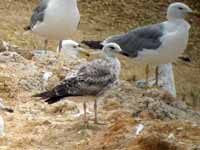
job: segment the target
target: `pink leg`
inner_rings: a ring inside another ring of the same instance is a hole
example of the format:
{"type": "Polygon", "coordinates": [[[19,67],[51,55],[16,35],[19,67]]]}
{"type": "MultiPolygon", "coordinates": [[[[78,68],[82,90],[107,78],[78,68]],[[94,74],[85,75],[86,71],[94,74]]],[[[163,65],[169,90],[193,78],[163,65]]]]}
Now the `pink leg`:
{"type": "Polygon", "coordinates": [[[87,112],[87,106],[85,100],[83,104],[84,112],[84,116],[83,121],[84,119],[84,124],[87,128],[88,127],[88,123],[87,112]]]}
{"type": "Polygon", "coordinates": [[[95,99],[94,106],[94,112],[95,114],[94,123],[98,124],[96,123],[98,123],[97,118],[97,99],[95,99]]]}

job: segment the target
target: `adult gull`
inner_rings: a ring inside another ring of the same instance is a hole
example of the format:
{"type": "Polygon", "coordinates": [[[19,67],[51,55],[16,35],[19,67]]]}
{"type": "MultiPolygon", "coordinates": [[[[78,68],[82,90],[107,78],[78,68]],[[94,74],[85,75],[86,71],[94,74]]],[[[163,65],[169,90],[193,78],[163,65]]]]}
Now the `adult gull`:
{"type": "Polygon", "coordinates": [[[60,52],[64,54],[65,56],[77,58],[79,55],[79,54],[83,53],[82,54],[89,56],[90,54],[83,49],[80,44],[75,41],[71,40],[63,40],[61,44],[61,48],[60,50],[58,45],[57,50],[57,52],[60,52]]]}
{"type": "MultiPolygon", "coordinates": [[[[53,104],[63,99],[61,98],[72,96],[76,96],[93,95],[98,96],[102,94],[107,90],[113,86],[115,84],[116,84],[119,79],[120,69],[120,63],[115,54],[121,52],[121,48],[115,43],[109,43],[104,45],[103,51],[105,55],[106,56],[101,59],[97,59],[86,64],[81,66],[75,75],[72,77],[67,78],[60,83],[51,90],[38,94],[34,95],[34,97],[40,97],[45,100],[48,104],[53,104]]],[[[95,115],[95,123],[97,123],[97,99],[95,99],[94,107],[95,115]]],[[[86,104],[84,101],[84,121],[86,125],[88,124],[88,120],[86,116],[86,104]]]]}
{"type": "MultiPolygon", "coordinates": [[[[185,4],[176,2],[169,5],[167,12],[167,21],[162,22],[157,24],[150,25],[132,30],[127,33],[119,35],[112,36],[108,38],[102,42],[94,41],[82,41],[87,45],[92,48],[99,48],[108,43],[113,42],[117,43],[121,48],[123,54],[136,60],[140,61],[141,63],[154,65],[171,63],[171,62],[175,61],[186,48],[187,47],[190,27],[190,24],[184,19],[187,14],[192,13],[192,9],[185,4]]],[[[146,71],[146,80],[148,85],[148,80],[149,68],[147,64],[146,71]]],[[[158,67],[156,70],[156,84],[158,84],[158,67]]]]}
{"type": "Polygon", "coordinates": [[[61,49],[61,41],[68,38],[75,32],[76,32],[79,24],[80,18],[79,10],[78,9],[77,4],[77,0],[41,0],[39,4],[33,11],[33,13],[30,20],[30,25],[26,27],[25,26],[25,30],[29,30],[45,38],[45,49],[49,40],[47,39],[60,40],[59,45],[59,49],[61,49]]]}

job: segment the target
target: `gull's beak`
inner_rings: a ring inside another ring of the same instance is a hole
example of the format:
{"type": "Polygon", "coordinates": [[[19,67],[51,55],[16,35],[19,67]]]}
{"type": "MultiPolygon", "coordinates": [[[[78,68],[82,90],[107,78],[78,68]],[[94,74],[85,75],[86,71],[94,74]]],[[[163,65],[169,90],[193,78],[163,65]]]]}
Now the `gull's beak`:
{"type": "Polygon", "coordinates": [[[187,10],[188,13],[192,14],[193,12],[193,10],[192,9],[188,7],[187,10]]]}
{"type": "Polygon", "coordinates": [[[197,10],[194,11],[190,8],[188,6],[187,11],[190,15],[197,16],[199,16],[200,18],[200,12],[196,11],[197,10]]]}
{"type": "Polygon", "coordinates": [[[89,57],[90,55],[90,53],[82,48],[80,46],[79,49],[79,53],[89,57]]]}
{"type": "Polygon", "coordinates": [[[188,13],[192,14],[191,15],[195,16],[200,17],[200,12],[196,11],[192,11],[188,13]]]}

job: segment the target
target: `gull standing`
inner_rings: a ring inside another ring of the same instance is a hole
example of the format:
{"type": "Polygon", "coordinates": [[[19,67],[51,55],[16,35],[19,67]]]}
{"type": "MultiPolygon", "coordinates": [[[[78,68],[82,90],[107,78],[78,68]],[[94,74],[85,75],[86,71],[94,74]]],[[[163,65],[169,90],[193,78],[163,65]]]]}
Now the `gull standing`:
{"type": "MultiPolygon", "coordinates": [[[[76,96],[93,95],[97,96],[103,94],[105,90],[107,90],[113,86],[119,79],[120,69],[120,63],[115,54],[121,52],[121,48],[115,43],[109,43],[104,45],[103,51],[105,55],[105,57],[101,59],[98,59],[81,66],[78,71],[76,75],[72,77],[70,77],[64,80],[59,84],[51,90],[49,91],[34,95],[34,97],[40,97],[45,100],[48,104],[53,104],[63,99],[61,98],[72,96],[76,96]]],[[[95,113],[95,123],[97,123],[97,99],[95,99],[94,107],[95,113]]],[[[86,125],[88,124],[88,120],[86,116],[86,104],[84,101],[84,121],[86,125]]]]}
{"type": "Polygon", "coordinates": [[[39,4],[34,10],[32,16],[30,20],[30,25],[27,27],[25,27],[25,30],[29,30],[45,38],[45,48],[46,48],[48,41],[48,39],[56,40],[60,40],[59,45],[59,49],[61,49],[61,41],[67,38],[77,31],[78,25],[79,25],[80,17],[79,11],[77,5],[77,0],[41,0],[39,4]]]}
{"type": "MultiPolygon", "coordinates": [[[[132,30],[127,33],[113,36],[108,38],[102,42],[94,41],[84,41],[82,42],[92,48],[96,48],[101,47],[105,44],[112,42],[117,43],[121,48],[124,55],[131,57],[141,62],[141,63],[154,65],[171,63],[171,62],[175,61],[186,48],[188,43],[190,24],[184,19],[187,14],[192,13],[192,9],[185,4],[176,2],[169,5],[167,12],[167,21],[156,24],[143,27],[132,30]]],[[[146,80],[148,85],[148,79],[149,69],[148,65],[147,65],[146,70],[146,80]]],[[[156,83],[158,86],[158,67],[156,70],[156,83]]]]}

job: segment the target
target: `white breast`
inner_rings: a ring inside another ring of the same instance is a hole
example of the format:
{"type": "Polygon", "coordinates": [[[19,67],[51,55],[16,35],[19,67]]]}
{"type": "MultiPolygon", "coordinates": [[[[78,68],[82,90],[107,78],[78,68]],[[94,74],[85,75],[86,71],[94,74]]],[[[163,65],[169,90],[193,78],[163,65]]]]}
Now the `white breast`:
{"type": "Polygon", "coordinates": [[[121,65],[119,60],[116,58],[110,58],[110,59],[112,66],[111,64],[112,69],[111,67],[112,71],[110,72],[113,72],[118,79],[120,74],[121,69],[121,65]]]}
{"type": "Polygon", "coordinates": [[[4,135],[4,122],[2,117],[0,115],[0,137],[4,135]]]}
{"type": "Polygon", "coordinates": [[[76,0],[50,0],[47,8],[45,12],[45,16],[43,21],[42,23],[38,23],[33,29],[33,32],[35,32],[42,36],[43,36],[49,39],[63,40],[67,38],[73,34],[77,29],[79,22],[80,18],[79,11],[77,7],[77,3],[76,0]]]}
{"type": "Polygon", "coordinates": [[[161,39],[161,40],[163,43],[160,49],[160,53],[163,58],[163,62],[167,63],[174,62],[184,51],[187,47],[188,43],[189,33],[190,26],[186,21],[182,20],[181,22],[175,23],[168,23],[168,29],[168,30],[165,37],[164,35],[161,39]],[[173,24],[171,25],[169,25],[169,24],[173,24]]]}

